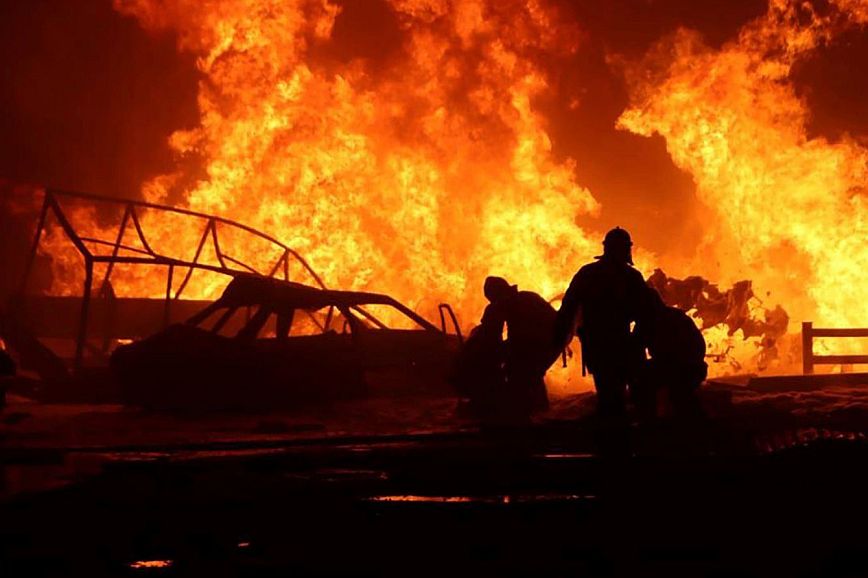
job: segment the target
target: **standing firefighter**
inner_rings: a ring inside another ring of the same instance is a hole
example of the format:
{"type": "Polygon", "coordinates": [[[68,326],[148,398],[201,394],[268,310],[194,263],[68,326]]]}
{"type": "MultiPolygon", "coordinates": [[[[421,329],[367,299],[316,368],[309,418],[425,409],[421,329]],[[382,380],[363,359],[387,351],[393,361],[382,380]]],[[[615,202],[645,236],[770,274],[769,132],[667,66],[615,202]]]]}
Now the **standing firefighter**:
{"type": "Polygon", "coordinates": [[[483,291],[490,304],[486,307],[479,326],[471,333],[460,358],[457,379],[468,396],[475,414],[485,421],[493,423],[520,423],[526,421],[532,412],[546,409],[549,405],[543,376],[558,355],[550,339],[557,313],[552,306],[538,294],[528,291],[520,291],[501,277],[487,277],[483,291]],[[503,339],[505,325],[507,338],[503,339]]]}
{"type": "Polygon", "coordinates": [[[647,287],[642,276],[633,266],[631,250],[632,242],[628,232],[618,227],[607,232],[603,242],[604,252],[595,261],[582,267],[573,278],[558,313],[554,335],[556,345],[561,348],[570,341],[574,329],[580,338],[582,346],[582,363],[593,375],[598,401],[598,412],[607,415],[619,415],[625,412],[627,383],[636,370],[639,360],[639,351],[631,332],[631,324],[639,319],[641,307],[647,302],[647,287]]]}

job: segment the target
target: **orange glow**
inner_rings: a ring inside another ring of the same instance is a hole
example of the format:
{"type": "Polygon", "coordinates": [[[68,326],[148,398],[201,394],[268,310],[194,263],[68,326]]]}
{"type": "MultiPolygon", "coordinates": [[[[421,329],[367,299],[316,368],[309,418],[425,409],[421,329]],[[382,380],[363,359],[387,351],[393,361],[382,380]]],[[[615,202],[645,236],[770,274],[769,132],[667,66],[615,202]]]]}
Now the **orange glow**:
{"type": "MultiPolygon", "coordinates": [[[[122,12],[135,15],[149,28],[173,26],[180,34],[182,47],[195,52],[204,79],[200,88],[201,127],[175,133],[170,142],[179,155],[193,150],[207,158],[207,178],[185,193],[191,208],[233,218],[273,234],[304,255],[331,287],[386,291],[428,314],[438,301],[459,301],[466,315],[477,315],[482,305],[481,280],[490,273],[505,273],[514,283],[555,296],[578,263],[594,255],[599,243],[574,226],[575,216],[596,212],[597,204],[589,192],[574,183],[572,163],[555,161],[542,116],[534,109],[533,99],[547,89],[546,77],[526,54],[537,47],[560,54],[577,49],[576,31],[559,24],[555,13],[540,3],[459,2],[395,1],[391,5],[408,34],[399,54],[388,69],[372,71],[356,61],[334,70],[315,63],[308,53],[328,40],[339,8],[327,2],[262,0],[258,2],[221,2],[216,10],[202,11],[197,2],[116,2],[122,12]]],[[[165,177],[144,187],[152,201],[167,197],[165,177]]]]}
{"type": "MultiPolygon", "coordinates": [[[[341,8],[328,0],[226,0],[203,5],[197,0],[114,0],[117,11],[136,18],[146,30],[175,30],[180,49],[195,55],[202,78],[199,91],[200,125],[171,135],[170,146],[178,155],[204,158],[204,177],[192,185],[183,173],[163,175],[143,185],[143,196],[151,202],[171,202],[181,196],[186,207],[242,222],[268,233],[302,254],[330,287],[387,292],[434,320],[437,302],[452,302],[466,328],[478,318],[485,303],[481,289],[484,277],[494,273],[548,298],[562,293],[576,269],[599,252],[601,231],[584,231],[575,221],[600,211],[592,192],[579,185],[574,161],[556,158],[538,100],[550,92],[551,81],[536,55],[558,60],[582,49],[580,33],[547,0],[389,0],[402,32],[402,45],[376,68],[363,58],[340,61],[319,56],[333,39],[333,29],[341,8]]],[[[768,14],[747,25],[735,39],[718,50],[707,48],[698,34],[682,29],[627,72],[632,102],[617,127],[642,135],[662,134],[674,163],[692,175],[706,209],[704,241],[691,261],[679,260],[638,250],[635,260],[646,277],[657,266],[676,276],[701,275],[725,285],[747,278],[765,302],[750,305],[758,318],[779,302],[791,315],[791,333],[803,318],[832,326],[864,325],[868,309],[861,280],[868,265],[866,202],[866,149],[850,140],[834,143],[806,137],[807,110],[787,78],[792,64],[846,28],[867,23],[866,0],[833,0],[828,14],[820,16],[799,2],[771,0],[768,14]]],[[[731,350],[743,370],[755,369],[759,338],[742,339],[717,325],[706,330],[710,351],[731,350]]],[[[202,230],[154,221],[147,222],[163,251],[195,250],[202,230]]],[[[165,280],[152,272],[117,271],[113,280],[120,292],[162,297],[165,280]]],[[[231,249],[248,262],[269,262],[274,256],[239,237],[231,249]]],[[[59,290],[68,289],[81,264],[59,260],[54,269],[59,290]]],[[[186,297],[215,297],[225,282],[214,280],[189,288],[186,297]]],[[[799,352],[793,349],[770,370],[787,369],[799,352]]],[[[111,239],[117,228],[104,227],[100,236],[111,239]]],[[[713,366],[712,373],[731,369],[713,366]]]]}
{"type": "MultiPolygon", "coordinates": [[[[599,252],[599,233],[588,235],[574,224],[577,216],[596,214],[599,206],[589,191],[575,183],[573,161],[555,159],[543,117],[534,102],[548,90],[548,78],[531,56],[537,51],[566,56],[578,49],[578,32],[544,2],[394,0],[391,5],[405,34],[402,46],[386,67],[373,70],[362,60],[338,64],[318,61],[310,54],[328,43],[340,8],[327,1],[293,0],[228,1],[212,4],[206,11],[195,1],[118,0],[114,6],[123,13],[137,17],[145,29],[176,29],[181,49],[195,53],[202,78],[199,95],[200,126],[173,134],[169,143],[179,156],[195,154],[205,159],[205,178],[182,193],[187,207],[237,220],[273,235],[303,255],[330,287],[387,292],[434,320],[438,302],[454,303],[465,327],[477,320],[483,307],[482,280],[489,274],[506,275],[512,282],[550,297],[562,292],[577,266],[599,252]]],[[[164,292],[162,275],[119,270],[112,277],[117,290],[159,296],[164,292]]],[[[181,174],[160,176],[142,187],[146,199],[157,203],[172,199],[181,174]]],[[[179,226],[157,227],[171,249],[197,246],[198,234],[179,226]]],[[[69,280],[79,264],[72,264],[57,283],[65,289],[81,286],[69,280]]],[[[214,297],[221,287],[209,285],[186,297],[214,297]]],[[[99,236],[112,238],[110,228],[99,236]]]]}
{"type": "Polygon", "coordinates": [[[143,560],[141,561],[136,561],[129,564],[129,567],[135,569],[147,569],[164,568],[168,568],[172,566],[173,562],[172,560],[143,560]]]}
{"type": "Polygon", "coordinates": [[[707,205],[711,216],[705,223],[704,240],[690,268],[712,279],[730,283],[742,278],[752,279],[759,295],[770,292],[773,300],[784,305],[792,318],[791,332],[805,319],[836,327],[864,326],[868,311],[864,281],[868,263],[868,198],[865,194],[868,177],[868,150],[850,138],[834,143],[805,134],[809,112],[787,78],[794,63],[846,28],[868,24],[868,2],[848,0],[832,2],[827,15],[816,14],[807,3],[772,0],[767,14],[743,28],[737,39],[717,51],[709,49],[696,34],[682,29],[632,73],[633,105],[620,117],[619,127],[643,135],[662,134],[673,161],[693,176],[700,199],[707,205]],[[659,72],[649,83],[649,69],[659,72]]]}

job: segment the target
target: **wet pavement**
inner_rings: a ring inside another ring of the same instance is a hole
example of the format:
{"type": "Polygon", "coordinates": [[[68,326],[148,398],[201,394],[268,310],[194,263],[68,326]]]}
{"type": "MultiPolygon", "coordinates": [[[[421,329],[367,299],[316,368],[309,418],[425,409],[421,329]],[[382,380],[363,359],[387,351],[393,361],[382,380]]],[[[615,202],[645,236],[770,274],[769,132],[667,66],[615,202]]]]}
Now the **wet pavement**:
{"type": "Polygon", "coordinates": [[[868,457],[866,443],[857,439],[820,439],[767,454],[675,457],[602,456],[593,448],[592,429],[540,428],[518,432],[434,434],[405,439],[329,441],[259,451],[233,450],[173,455],[132,455],[102,464],[100,473],[50,491],[21,494],[1,504],[2,558],[11,575],[216,575],[473,575],[540,576],[557,575],[778,576],[831,575],[846,560],[867,571],[868,533],[862,524],[849,528],[846,520],[862,520],[868,512],[867,474],[856,466],[868,457]]]}
{"type": "Polygon", "coordinates": [[[867,516],[868,448],[858,413],[849,423],[827,412],[801,413],[771,408],[767,401],[738,404],[702,422],[609,423],[589,418],[584,397],[557,401],[552,412],[530,428],[485,431],[455,417],[452,400],[379,401],[317,412],[207,416],[147,414],[117,406],[39,407],[13,403],[3,417],[20,416],[3,424],[4,496],[0,503],[0,556],[5,576],[107,575],[112,576],[346,575],[611,576],[823,576],[868,574],[868,530],[861,522],[867,516]]]}

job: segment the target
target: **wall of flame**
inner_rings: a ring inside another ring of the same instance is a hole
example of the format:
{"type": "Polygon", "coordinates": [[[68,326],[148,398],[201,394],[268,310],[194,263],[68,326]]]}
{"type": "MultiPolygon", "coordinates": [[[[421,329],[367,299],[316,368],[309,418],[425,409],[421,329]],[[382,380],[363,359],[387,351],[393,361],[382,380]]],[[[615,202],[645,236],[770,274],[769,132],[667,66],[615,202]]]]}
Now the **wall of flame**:
{"type": "MultiPolygon", "coordinates": [[[[492,273],[551,298],[564,290],[576,268],[598,253],[601,232],[579,226],[600,211],[599,193],[579,185],[582,166],[553,152],[551,119],[541,112],[556,70],[583,48],[581,24],[565,17],[559,4],[544,0],[389,0],[385,14],[400,33],[384,58],[354,58],[334,44],[334,27],[346,5],[324,0],[114,0],[116,11],[135,18],[148,31],[173,31],[181,52],[194,55],[199,73],[199,125],[173,133],[170,142],[180,168],[142,184],[147,200],[180,202],[194,209],[226,216],[269,232],[302,253],[331,286],[389,292],[428,316],[440,300],[455,304],[466,326],[479,316],[483,307],[482,279],[492,273]],[[190,158],[198,159],[202,173],[186,171],[190,158]]],[[[747,277],[769,307],[780,302],[794,319],[841,326],[866,325],[868,306],[863,278],[868,262],[865,185],[868,153],[863,145],[847,136],[835,142],[807,135],[809,110],[789,79],[794,65],[844,32],[866,26],[867,0],[833,0],[818,8],[807,2],[771,0],[766,13],[745,25],[734,38],[717,47],[707,46],[700,34],[684,28],[655,44],[642,60],[611,60],[627,81],[630,100],[616,127],[637,135],[662,137],[672,161],[693,178],[701,206],[702,238],[687,255],[653,254],[638,242],[637,265],[646,274],[659,265],[674,275],[700,274],[725,285],[747,277]]],[[[759,345],[715,328],[706,333],[713,350],[731,344],[743,367],[750,367],[759,345]]],[[[127,289],[161,296],[163,283],[135,273],[119,274],[127,289]]],[[[195,247],[198,235],[167,224],[160,233],[166,246],[195,247]]],[[[777,370],[791,366],[799,352],[783,347],[777,370]]],[[[676,227],[660,221],[657,234],[665,236],[676,227]]],[[[212,296],[220,287],[206,284],[200,296],[212,296]]]]}

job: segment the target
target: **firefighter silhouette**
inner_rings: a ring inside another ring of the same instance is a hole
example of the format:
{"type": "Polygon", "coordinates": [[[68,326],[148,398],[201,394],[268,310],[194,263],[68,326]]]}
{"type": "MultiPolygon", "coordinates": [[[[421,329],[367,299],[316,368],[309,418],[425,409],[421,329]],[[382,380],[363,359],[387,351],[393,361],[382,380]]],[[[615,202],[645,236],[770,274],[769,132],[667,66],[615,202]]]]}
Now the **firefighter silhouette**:
{"type": "Polygon", "coordinates": [[[502,278],[490,276],[485,280],[484,293],[489,302],[478,325],[471,333],[459,358],[458,380],[463,391],[469,399],[471,409],[476,416],[486,422],[515,423],[526,421],[533,412],[548,409],[548,400],[544,378],[547,369],[556,359],[559,351],[552,346],[551,337],[557,313],[543,297],[531,291],[522,291],[502,278]],[[504,327],[507,335],[504,340],[504,327]]]}
{"type": "Polygon", "coordinates": [[[560,349],[568,343],[574,333],[580,337],[583,364],[593,376],[597,396],[598,412],[605,415],[622,415],[626,408],[626,396],[628,383],[637,370],[641,361],[640,348],[631,332],[631,324],[638,321],[642,307],[647,304],[647,287],[642,276],[633,266],[631,237],[626,230],[617,227],[607,233],[603,241],[603,253],[593,262],[582,267],[574,276],[565,294],[556,320],[554,334],[556,347],[560,349]]]}

